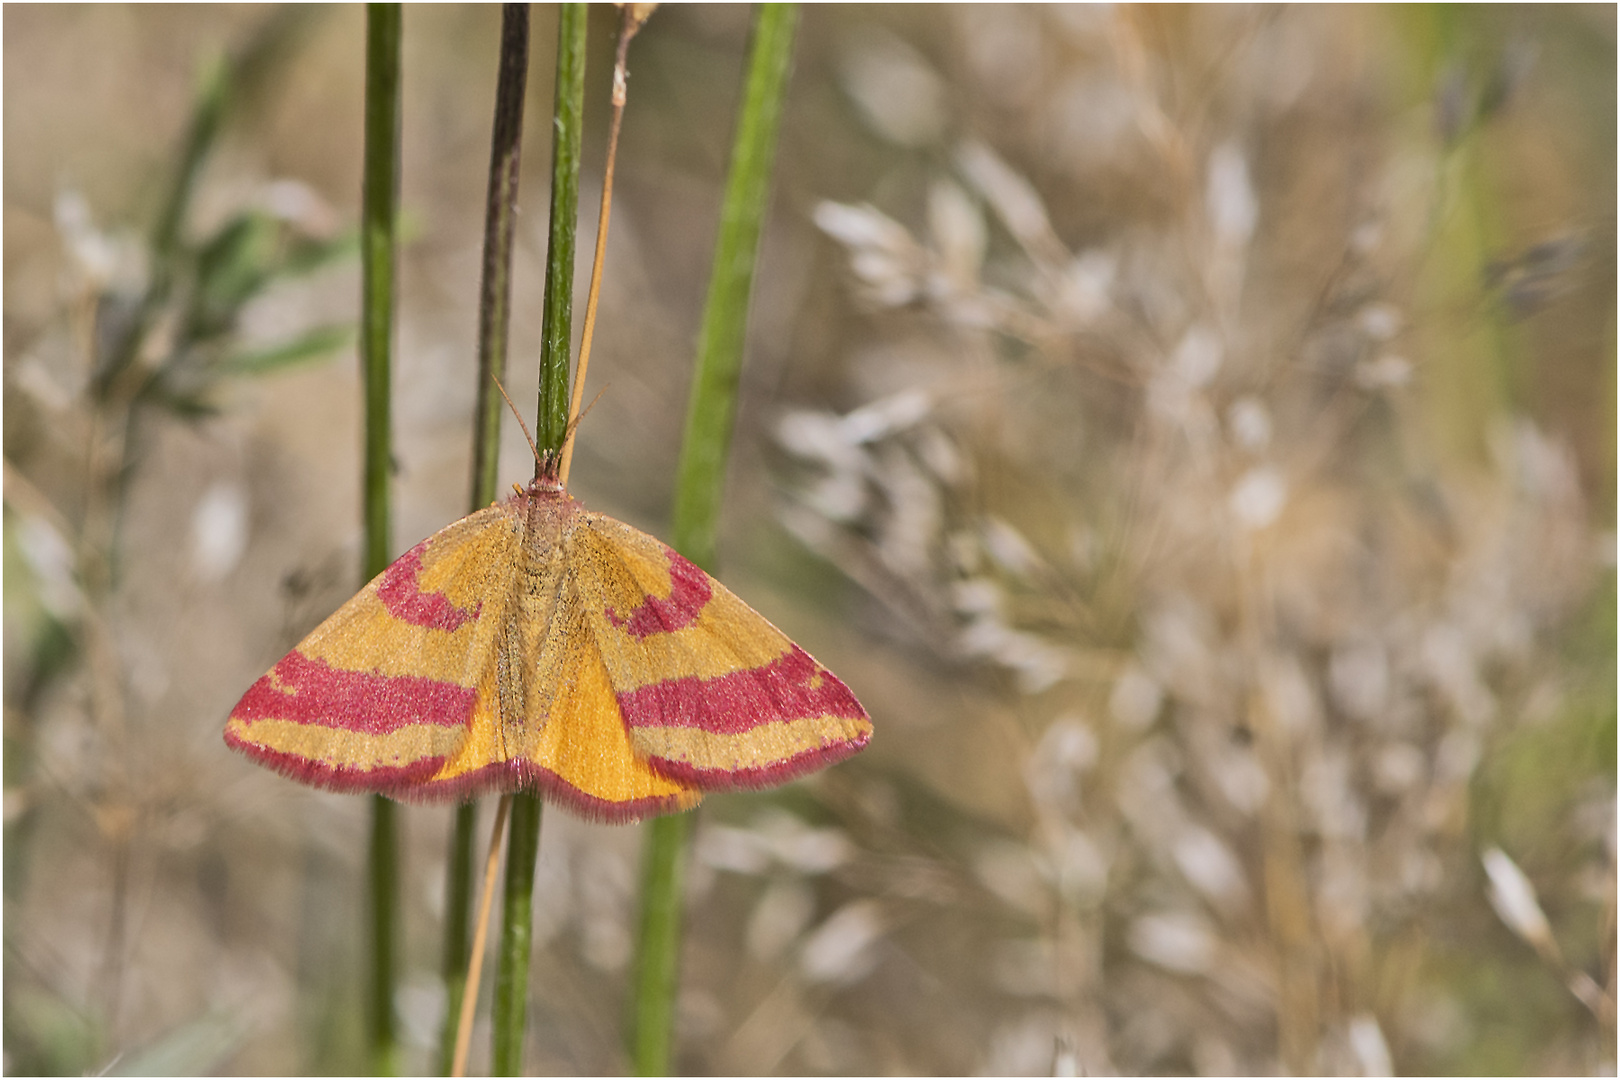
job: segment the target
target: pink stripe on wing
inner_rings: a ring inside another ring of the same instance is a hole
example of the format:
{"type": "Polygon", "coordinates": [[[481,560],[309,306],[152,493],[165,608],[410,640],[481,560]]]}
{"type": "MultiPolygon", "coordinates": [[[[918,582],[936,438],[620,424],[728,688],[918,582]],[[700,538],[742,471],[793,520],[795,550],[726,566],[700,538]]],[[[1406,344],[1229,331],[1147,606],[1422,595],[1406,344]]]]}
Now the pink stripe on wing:
{"type": "Polygon", "coordinates": [[[233,710],[232,717],[244,720],[276,719],[377,735],[420,723],[451,727],[467,724],[477,703],[477,689],[414,676],[389,676],[334,668],[321,659],[310,659],[294,649],[251,687],[233,710]]]}
{"type": "MultiPolygon", "coordinates": [[[[281,774],[304,783],[330,790],[349,793],[374,792],[398,799],[433,798],[432,794],[418,796],[422,784],[438,772],[444,761],[443,757],[424,758],[405,766],[352,767],[333,764],[271,749],[260,744],[244,741],[227,728],[224,739],[228,745],[281,774]]],[[[429,785],[426,791],[431,792],[434,785],[429,785]]]]}
{"type": "Polygon", "coordinates": [[[671,592],[667,600],[649,596],[627,617],[621,618],[610,605],[604,613],[613,625],[640,640],[653,634],[673,632],[694,624],[712,596],[709,576],[689,561],[665,546],[664,551],[669,561],[671,592]]]}
{"type": "Polygon", "coordinates": [[[692,676],[661,681],[616,696],[629,727],[694,727],[721,734],[739,734],[767,722],[823,716],[863,718],[867,715],[846,686],[796,645],[789,652],[767,664],[707,680],[692,676]]]}
{"type": "Polygon", "coordinates": [[[429,541],[424,540],[389,566],[378,583],[377,594],[390,614],[406,623],[447,632],[454,631],[466,622],[478,619],[482,603],[470,611],[457,607],[442,593],[420,591],[418,583],[422,555],[429,541]]]}
{"type": "Polygon", "coordinates": [[[869,731],[852,740],[836,742],[810,749],[770,766],[723,770],[698,769],[689,764],[651,756],[647,762],[654,771],[667,778],[709,792],[752,790],[775,786],[848,758],[866,746],[870,740],[869,731]]]}

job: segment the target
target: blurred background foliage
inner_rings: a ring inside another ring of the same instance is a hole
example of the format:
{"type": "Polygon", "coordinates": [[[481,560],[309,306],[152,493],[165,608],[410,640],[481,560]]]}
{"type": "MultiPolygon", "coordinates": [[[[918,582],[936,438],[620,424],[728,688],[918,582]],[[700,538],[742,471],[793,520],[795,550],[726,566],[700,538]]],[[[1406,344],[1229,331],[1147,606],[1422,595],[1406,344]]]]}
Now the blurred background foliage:
{"type": "MultiPolygon", "coordinates": [[[[676,1061],[688,1072],[1612,1072],[1615,1066],[1615,13],[1613,7],[1187,8],[812,6],[805,11],[757,284],[720,561],[727,582],[845,678],[875,716],[877,739],[859,759],[778,793],[711,799],[698,824],[676,1061]]],[[[361,1068],[363,801],[306,790],[227,755],[219,727],[240,691],[357,586],[359,399],[353,344],[363,21],[360,8],[12,6],[5,11],[5,1067],[7,1072],[348,1072],[361,1068]]],[[[590,506],[662,533],[745,44],[746,10],[698,5],[662,9],[636,42],[591,396],[606,389],[582,429],[573,487],[590,506]]],[[[480,239],[498,23],[494,6],[406,10],[396,551],[458,516],[466,501],[480,239]]],[[[638,831],[546,815],[539,870],[529,1066],[539,1072],[619,1072],[638,831]]],[[[397,1001],[413,1069],[426,1068],[442,1008],[436,957],[448,812],[407,811],[405,980],[397,1001]]],[[[549,77],[532,77],[512,337],[512,397],[532,394],[543,248],[549,77]]],[[[611,14],[594,11],[585,190],[603,155],[611,14]]],[[[536,8],[533,70],[549,73],[553,14],[536,8]]],[[[525,478],[527,451],[514,428],[503,443],[504,476],[525,478]]]]}

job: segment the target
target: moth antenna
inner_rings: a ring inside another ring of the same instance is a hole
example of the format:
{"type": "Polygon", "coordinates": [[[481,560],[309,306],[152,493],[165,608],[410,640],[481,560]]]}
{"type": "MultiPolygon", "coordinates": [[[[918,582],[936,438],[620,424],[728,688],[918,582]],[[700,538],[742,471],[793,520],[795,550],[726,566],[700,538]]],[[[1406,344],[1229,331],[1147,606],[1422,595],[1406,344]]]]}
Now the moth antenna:
{"type": "Polygon", "coordinates": [[[612,87],[612,112],[592,273],[587,299],[579,359],[574,376],[568,426],[562,449],[559,478],[565,486],[571,464],[575,424],[582,415],[580,408],[593,336],[611,207],[616,151],[627,94],[627,52],[630,41],[649,17],[655,5],[626,3],[622,5],[612,87]]]}
{"type": "Polygon", "coordinates": [[[571,441],[576,428],[606,392],[606,388],[604,386],[586,407],[569,419],[565,432],[565,440],[571,441]]]}
{"type": "Polygon", "coordinates": [[[492,373],[491,377],[501,395],[513,413],[527,441],[538,467],[542,461],[542,456],[519,411],[511,400],[497,376],[492,373]]]}
{"type": "MultiPolygon", "coordinates": [[[[565,447],[571,448],[575,429],[605,393],[607,387],[603,387],[592,400],[590,404],[569,419],[565,432],[565,447]]],[[[569,461],[569,457],[565,455],[564,459],[565,465],[569,461]]]]}
{"type": "Polygon", "coordinates": [[[574,423],[576,424],[584,418],[594,407],[599,401],[601,397],[605,394],[607,387],[603,387],[593,399],[590,404],[586,406],[580,412],[579,416],[575,418],[574,423]]]}

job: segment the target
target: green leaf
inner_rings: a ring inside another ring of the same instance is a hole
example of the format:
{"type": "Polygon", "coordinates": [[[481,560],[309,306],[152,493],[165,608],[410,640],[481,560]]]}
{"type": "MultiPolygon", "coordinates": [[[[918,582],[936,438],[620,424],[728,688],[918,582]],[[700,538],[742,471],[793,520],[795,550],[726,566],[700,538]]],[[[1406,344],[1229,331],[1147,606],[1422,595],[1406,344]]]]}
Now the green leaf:
{"type": "Polygon", "coordinates": [[[357,330],[350,324],[333,324],[314,328],[286,342],[255,351],[234,354],[219,362],[217,369],[221,375],[232,376],[260,375],[322,359],[334,352],[352,345],[357,339],[357,330]]]}
{"type": "Polygon", "coordinates": [[[123,1055],[111,1064],[103,1075],[114,1076],[200,1076],[217,1073],[242,1044],[248,1027],[237,1017],[210,1013],[197,1018],[174,1029],[138,1050],[123,1055]]]}

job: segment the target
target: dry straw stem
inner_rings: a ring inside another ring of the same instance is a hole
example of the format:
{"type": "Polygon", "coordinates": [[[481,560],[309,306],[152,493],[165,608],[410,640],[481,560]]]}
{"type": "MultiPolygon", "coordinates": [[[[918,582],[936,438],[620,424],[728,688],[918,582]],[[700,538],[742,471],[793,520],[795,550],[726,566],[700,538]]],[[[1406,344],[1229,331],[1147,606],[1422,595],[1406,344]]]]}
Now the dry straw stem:
{"type": "Polygon", "coordinates": [[[618,35],[611,95],[612,110],[595,246],[578,362],[574,374],[568,417],[568,434],[564,442],[559,478],[565,486],[571,467],[575,432],[579,420],[595,325],[611,209],[613,181],[616,153],[627,96],[627,54],[630,41],[649,17],[655,4],[623,4],[621,8],[621,22],[618,35]]]}
{"type": "Polygon", "coordinates": [[[500,858],[500,848],[511,803],[510,796],[503,796],[498,802],[495,821],[492,826],[473,937],[469,954],[469,963],[464,984],[466,989],[459,1007],[449,1076],[458,1077],[466,1076],[466,1064],[475,1012],[491,906],[497,880],[500,858]]]}

